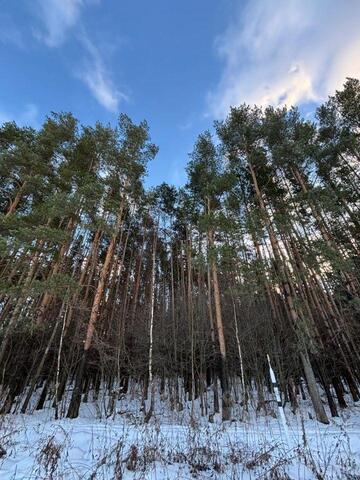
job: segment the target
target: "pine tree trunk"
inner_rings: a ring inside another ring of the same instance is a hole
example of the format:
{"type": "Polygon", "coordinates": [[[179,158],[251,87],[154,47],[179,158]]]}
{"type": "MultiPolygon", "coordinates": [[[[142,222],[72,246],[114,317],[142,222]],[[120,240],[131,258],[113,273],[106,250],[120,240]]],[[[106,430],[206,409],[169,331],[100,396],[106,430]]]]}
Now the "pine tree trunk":
{"type": "MultiPolygon", "coordinates": [[[[215,261],[211,258],[211,269],[213,285],[215,312],[215,317],[218,337],[220,352],[220,367],[221,383],[223,392],[222,399],[222,414],[223,420],[231,420],[231,412],[232,400],[229,388],[226,352],[226,346],[222,313],[220,291],[219,286],[217,269],[215,261]]],[[[209,246],[212,250],[214,246],[213,235],[211,229],[208,233],[209,246]]]]}
{"type": "Polygon", "coordinates": [[[27,183],[25,180],[20,187],[13,201],[11,201],[10,205],[7,212],[6,211],[5,217],[8,217],[14,213],[21,199],[25,188],[27,184],[27,183]]]}
{"type": "Polygon", "coordinates": [[[271,244],[275,259],[275,264],[279,271],[284,298],[286,303],[291,321],[296,332],[300,343],[299,348],[299,352],[307,382],[311,399],[318,419],[321,422],[327,424],[329,422],[318,391],[314,373],[308,357],[307,349],[304,346],[303,334],[299,330],[301,320],[296,310],[291,287],[287,279],[287,273],[282,265],[280,253],[277,239],[269,218],[259,186],[254,168],[249,161],[249,168],[257,198],[261,209],[264,214],[271,244]]]}
{"type": "Polygon", "coordinates": [[[92,343],[97,319],[108,273],[109,271],[114,252],[117,234],[121,223],[124,203],[122,203],[117,219],[115,230],[111,238],[107,251],[104,263],[101,271],[100,276],[96,290],[86,334],[84,344],[80,365],[77,371],[76,376],[75,385],[67,415],[68,418],[76,418],[78,415],[80,405],[84,370],[86,365],[87,355],[92,343]]]}

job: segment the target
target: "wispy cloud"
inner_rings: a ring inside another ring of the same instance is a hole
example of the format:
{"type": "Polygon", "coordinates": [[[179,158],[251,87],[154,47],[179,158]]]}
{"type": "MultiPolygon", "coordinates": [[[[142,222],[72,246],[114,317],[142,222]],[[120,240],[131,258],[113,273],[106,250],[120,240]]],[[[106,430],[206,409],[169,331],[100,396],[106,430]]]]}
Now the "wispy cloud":
{"type": "Polygon", "coordinates": [[[342,85],[346,76],[360,76],[360,2],[356,0],[347,0],[340,3],[336,0],[249,0],[246,8],[242,10],[224,34],[217,39],[216,46],[217,53],[223,61],[223,72],[217,88],[208,95],[210,113],[218,117],[225,115],[231,105],[236,105],[244,102],[265,105],[299,104],[311,101],[320,101],[342,85]]]}
{"type": "Polygon", "coordinates": [[[18,125],[23,126],[31,126],[35,127],[38,125],[38,121],[39,111],[37,106],[32,103],[28,103],[22,111],[18,112],[10,112],[0,109],[0,124],[11,121],[15,121],[18,125]]]}
{"type": "Polygon", "coordinates": [[[112,112],[118,111],[120,100],[127,100],[127,97],[124,93],[120,92],[114,84],[110,74],[107,70],[99,50],[93,43],[86,34],[82,34],[80,40],[87,53],[87,57],[82,67],[76,74],[85,84],[99,103],[108,110],[112,112]]]}
{"type": "Polygon", "coordinates": [[[80,43],[81,48],[79,50],[82,54],[82,59],[78,60],[78,65],[73,69],[75,76],[83,82],[101,106],[112,112],[118,111],[120,101],[126,99],[126,96],[117,89],[107,68],[102,54],[92,41],[86,31],[81,20],[81,14],[85,7],[95,3],[100,3],[101,0],[37,0],[39,10],[38,14],[42,21],[44,31],[40,33],[36,33],[37,38],[51,48],[60,47],[71,35],[73,40],[80,43]]]}
{"type": "Polygon", "coordinates": [[[19,48],[24,48],[25,43],[22,32],[19,29],[15,24],[11,16],[2,14],[0,16],[0,43],[7,44],[11,44],[19,48]]]}
{"type": "Polygon", "coordinates": [[[183,185],[186,181],[186,171],[184,167],[184,165],[177,163],[179,162],[172,161],[172,166],[170,178],[171,183],[177,187],[183,185]]]}
{"type": "Polygon", "coordinates": [[[45,42],[48,47],[57,47],[64,43],[70,30],[75,26],[79,19],[82,7],[89,1],[87,0],[37,0],[37,13],[44,25],[43,31],[36,33],[37,38],[45,42]]]}

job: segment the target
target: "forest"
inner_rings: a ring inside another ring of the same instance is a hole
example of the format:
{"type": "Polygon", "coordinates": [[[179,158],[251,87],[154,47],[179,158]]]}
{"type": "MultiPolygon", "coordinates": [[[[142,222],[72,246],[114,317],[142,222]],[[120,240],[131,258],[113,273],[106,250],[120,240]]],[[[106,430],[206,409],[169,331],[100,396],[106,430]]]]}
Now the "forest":
{"type": "Polygon", "coordinates": [[[70,112],[50,113],[39,130],[6,121],[0,128],[0,412],[29,412],[35,395],[37,411],[50,401],[57,417],[75,418],[90,392],[107,392],[107,410],[111,416],[117,399],[127,392],[131,381],[141,385],[144,421],[148,423],[154,412],[155,391],[168,391],[173,410],[181,410],[186,402],[199,401],[203,417],[220,411],[223,420],[233,419],[233,404],[238,403],[244,412],[255,402],[255,409],[267,411],[264,392],[272,388],[267,357],[276,373],[281,399],[295,411],[302,400],[309,397],[318,421],[326,424],[360,396],[360,81],[349,77],[343,87],[319,106],[314,117],[304,117],[296,107],[262,108],[245,104],[231,108],[229,115],[198,136],[187,163],[187,184],[178,188],[164,183],[154,188],[146,188],[147,164],[155,159],[159,147],[152,143],[148,122],[134,123],[127,115],[121,114],[117,125],[81,125],[70,112]]]}

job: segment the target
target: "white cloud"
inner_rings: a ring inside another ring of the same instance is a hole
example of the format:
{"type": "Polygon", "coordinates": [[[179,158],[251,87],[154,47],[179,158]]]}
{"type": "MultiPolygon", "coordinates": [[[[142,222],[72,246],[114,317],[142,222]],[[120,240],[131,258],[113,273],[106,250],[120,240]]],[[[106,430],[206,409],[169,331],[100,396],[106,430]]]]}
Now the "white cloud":
{"type": "Polygon", "coordinates": [[[45,27],[45,33],[36,34],[39,40],[44,42],[49,48],[59,47],[64,43],[72,31],[76,28],[75,37],[80,43],[82,47],[80,51],[85,52],[83,60],[78,63],[83,66],[76,67],[75,75],[87,86],[91,93],[102,106],[108,110],[114,112],[118,110],[120,100],[127,97],[117,89],[112,80],[109,72],[106,68],[105,64],[99,49],[94,44],[86,33],[80,18],[84,7],[94,3],[98,3],[102,0],[37,0],[39,11],[38,13],[45,27]]]}
{"type": "Polygon", "coordinates": [[[44,24],[45,29],[45,33],[38,33],[37,37],[45,42],[48,47],[57,47],[64,43],[68,33],[76,24],[80,17],[81,9],[88,0],[37,0],[38,14],[44,24]]]}
{"type": "Polygon", "coordinates": [[[19,48],[24,48],[25,44],[23,36],[21,31],[17,27],[14,22],[10,15],[0,14],[0,43],[7,44],[11,44],[19,48]]]}
{"type": "Polygon", "coordinates": [[[38,117],[39,113],[38,108],[35,104],[30,103],[25,106],[24,110],[16,113],[12,113],[4,110],[0,110],[0,124],[11,121],[15,121],[18,125],[23,126],[31,126],[35,127],[38,126],[38,117]]]}
{"type": "Polygon", "coordinates": [[[186,175],[186,171],[183,164],[175,161],[173,161],[172,164],[170,179],[171,184],[172,184],[177,187],[185,184],[185,183],[187,179],[186,175]]]}
{"type": "Polygon", "coordinates": [[[127,100],[126,95],[118,90],[114,84],[108,71],[105,66],[101,55],[98,49],[84,33],[80,38],[81,42],[88,53],[88,57],[84,63],[83,68],[76,74],[85,84],[99,103],[108,110],[114,112],[118,110],[120,100],[127,100]]]}
{"type": "Polygon", "coordinates": [[[216,46],[217,52],[224,64],[222,75],[217,88],[209,93],[208,100],[210,113],[220,118],[226,114],[230,105],[237,105],[246,102],[252,104],[267,105],[299,104],[311,101],[320,101],[341,86],[347,76],[360,76],[360,0],[315,0],[249,0],[246,8],[242,10],[224,34],[217,39],[216,46]]]}

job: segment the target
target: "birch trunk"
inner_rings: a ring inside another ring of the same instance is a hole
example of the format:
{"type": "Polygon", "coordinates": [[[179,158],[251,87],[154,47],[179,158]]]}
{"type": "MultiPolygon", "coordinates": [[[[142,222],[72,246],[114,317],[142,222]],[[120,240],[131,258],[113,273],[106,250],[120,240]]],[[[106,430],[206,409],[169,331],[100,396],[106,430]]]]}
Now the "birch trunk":
{"type": "Polygon", "coordinates": [[[150,391],[150,401],[149,408],[145,415],[144,423],[148,423],[153,413],[154,407],[154,394],[153,367],[153,340],[154,318],[154,311],[155,289],[156,265],[156,259],[157,237],[157,232],[158,231],[154,232],[154,237],[152,253],[152,264],[151,287],[150,310],[149,342],[148,367],[148,380],[150,391]]]}

